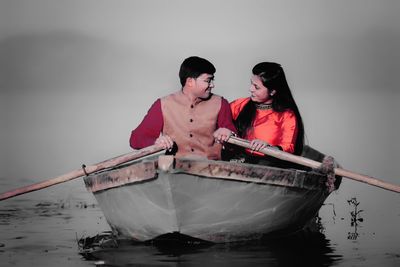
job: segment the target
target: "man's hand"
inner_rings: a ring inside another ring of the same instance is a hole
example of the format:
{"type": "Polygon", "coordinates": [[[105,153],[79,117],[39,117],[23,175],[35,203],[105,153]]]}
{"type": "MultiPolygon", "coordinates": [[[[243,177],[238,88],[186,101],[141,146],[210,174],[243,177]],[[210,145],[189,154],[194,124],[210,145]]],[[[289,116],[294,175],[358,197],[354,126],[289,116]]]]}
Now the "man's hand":
{"type": "Polygon", "coordinates": [[[217,142],[222,143],[228,140],[230,136],[234,135],[234,133],[230,130],[226,128],[220,128],[216,130],[213,135],[216,141],[217,142]]]}
{"type": "Polygon", "coordinates": [[[172,139],[167,135],[162,135],[156,139],[155,144],[155,145],[159,145],[161,147],[165,149],[171,150],[173,146],[174,143],[172,139]]]}

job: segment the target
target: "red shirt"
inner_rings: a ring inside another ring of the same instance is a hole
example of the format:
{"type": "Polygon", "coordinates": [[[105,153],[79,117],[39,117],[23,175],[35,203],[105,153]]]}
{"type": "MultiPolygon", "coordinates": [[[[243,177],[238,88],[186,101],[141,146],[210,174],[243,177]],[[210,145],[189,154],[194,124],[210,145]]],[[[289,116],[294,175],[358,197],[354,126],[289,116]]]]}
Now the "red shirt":
{"type": "MultiPolygon", "coordinates": [[[[255,117],[251,130],[250,128],[244,137],[249,140],[258,139],[268,142],[271,146],[280,146],[285,152],[294,153],[298,130],[296,122],[297,120],[293,111],[289,110],[281,112],[277,112],[271,109],[262,110],[257,108],[255,117]]],[[[241,98],[231,102],[231,107],[233,119],[236,120],[240,112],[243,108],[250,100],[250,98],[241,98]]]]}
{"type": "MultiPolygon", "coordinates": [[[[163,129],[164,125],[163,115],[161,105],[161,100],[157,99],[150,108],[147,113],[138,127],[131,132],[130,141],[130,146],[135,149],[143,148],[154,144],[155,140],[159,137],[163,129]]],[[[222,128],[226,128],[236,133],[236,130],[232,120],[232,117],[229,103],[226,99],[222,98],[221,103],[221,107],[218,114],[216,125],[215,129],[222,128]]]]}

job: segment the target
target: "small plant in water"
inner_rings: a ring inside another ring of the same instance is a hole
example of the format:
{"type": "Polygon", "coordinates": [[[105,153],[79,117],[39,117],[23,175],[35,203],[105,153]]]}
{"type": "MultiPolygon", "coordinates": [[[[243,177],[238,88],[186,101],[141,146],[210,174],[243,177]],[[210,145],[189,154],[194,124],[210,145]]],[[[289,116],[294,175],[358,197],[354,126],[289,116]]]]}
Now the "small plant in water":
{"type": "Polygon", "coordinates": [[[348,232],[348,239],[355,240],[358,238],[359,234],[357,231],[357,227],[358,227],[360,222],[363,222],[363,218],[360,217],[360,213],[364,211],[362,210],[358,210],[358,205],[360,204],[355,197],[348,200],[347,199],[348,204],[354,207],[354,210],[350,212],[351,218],[351,226],[354,227],[354,231],[352,232],[348,232]]]}

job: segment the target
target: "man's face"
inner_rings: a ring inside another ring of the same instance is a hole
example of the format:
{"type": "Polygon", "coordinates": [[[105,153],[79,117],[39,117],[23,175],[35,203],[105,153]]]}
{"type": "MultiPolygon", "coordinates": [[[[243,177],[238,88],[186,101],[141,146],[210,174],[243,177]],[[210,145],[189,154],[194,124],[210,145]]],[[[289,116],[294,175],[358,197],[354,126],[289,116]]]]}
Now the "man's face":
{"type": "Polygon", "coordinates": [[[193,95],[199,98],[204,99],[208,98],[211,94],[211,90],[214,88],[214,84],[213,79],[214,81],[214,76],[215,75],[203,73],[205,74],[202,74],[198,77],[194,79],[193,95]]]}

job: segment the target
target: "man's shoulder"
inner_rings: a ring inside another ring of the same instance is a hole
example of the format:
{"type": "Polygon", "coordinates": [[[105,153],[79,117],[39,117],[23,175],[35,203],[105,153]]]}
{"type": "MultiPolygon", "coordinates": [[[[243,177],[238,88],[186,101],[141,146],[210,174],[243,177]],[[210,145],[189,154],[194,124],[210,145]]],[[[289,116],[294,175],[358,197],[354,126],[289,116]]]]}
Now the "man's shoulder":
{"type": "Polygon", "coordinates": [[[159,98],[162,99],[173,97],[178,95],[182,92],[178,91],[177,91],[170,93],[159,98]]]}
{"type": "Polygon", "coordinates": [[[214,94],[213,95],[212,93],[211,98],[218,99],[222,99],[223,101],[224,98],[222,96],[214,94]]]}
{"type": "Polygon", "coordinates": [[[161,102],[167,102],[172,100],[172,101],[176,100],[175,101],[180,99],[182,98],[182,94],[181,91],[178,91],[171,93],[163,96],[159,98],[161,102]]]}

